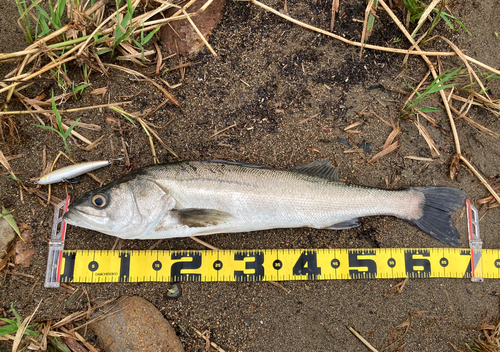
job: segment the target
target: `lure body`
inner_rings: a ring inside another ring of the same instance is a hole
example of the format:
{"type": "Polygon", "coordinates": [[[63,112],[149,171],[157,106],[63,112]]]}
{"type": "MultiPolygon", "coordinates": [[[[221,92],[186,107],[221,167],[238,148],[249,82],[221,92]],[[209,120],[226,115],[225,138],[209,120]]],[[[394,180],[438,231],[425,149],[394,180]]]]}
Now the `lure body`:
{"type": "Polygon", "coordinates": [[[68,180],[103,167],[107,166],[111,164],[113,160],[103,160],[97,161],[87,162],[71,165],[51,172],[43,176],[37,181],[34,182],[35,184],[46,185],[64,181],[68,180]]]}

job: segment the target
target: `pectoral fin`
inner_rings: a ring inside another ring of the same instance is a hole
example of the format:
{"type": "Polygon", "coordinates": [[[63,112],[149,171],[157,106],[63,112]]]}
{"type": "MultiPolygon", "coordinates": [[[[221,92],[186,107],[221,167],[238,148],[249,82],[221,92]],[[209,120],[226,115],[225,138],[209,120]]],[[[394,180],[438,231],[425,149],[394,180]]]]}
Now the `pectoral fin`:
{"type": "Polygon", "coordinates": [[[355,218],[340,223],[334,224],[328,227],[327,228],[327,229],[338,230],[348,229],[358,227],[360,226],[360,218],[355,218]]]}
{"type": "Polygon", "coordinates": [[[229,213],[212,209],[204,209],[190,208],[188,209],[175,210],[171,213],[177,216],[180,224],[190,227],[205,227],[218,225],[229,221],[233,216],[229,213]]]}

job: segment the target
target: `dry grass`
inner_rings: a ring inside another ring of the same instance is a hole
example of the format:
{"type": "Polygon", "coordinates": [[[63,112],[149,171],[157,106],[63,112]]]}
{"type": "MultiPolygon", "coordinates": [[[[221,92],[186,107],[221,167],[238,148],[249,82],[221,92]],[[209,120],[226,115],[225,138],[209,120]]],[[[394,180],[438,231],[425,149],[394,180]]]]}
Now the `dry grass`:
{"type": "MultiPolygon", "coordinates": [[[[90,303],[88,294],[84,288],[75,289],[69,286],[65,286],[69,289],[70,296],[67,298],[65,306],[69,306],[80,299],[86,298],[88,301],[88,309],[70,314],[63,318],[56,321],[51,320],[42,322],[35,325],[30,325],[42,301],[41,300],[32,314],[23,320],[22,324],[18,328],[15,333],[4,335],[0,340],[9,341],[13,342],[12,351],[32,350],[37,351],[56,350],[67,350],[68,348],[73,351],[86,352],[99,352],[99,349],[89,343],[85,337],[87,334],[87,325],[92,322],[103,319],[109,316],[112,308],[94,315],[93,319],[89,319],[94,312],[115,300],[114,298],[93,306],[90,303]]],[[[12,314],[18,314],[13,309],[12,314]]]]}

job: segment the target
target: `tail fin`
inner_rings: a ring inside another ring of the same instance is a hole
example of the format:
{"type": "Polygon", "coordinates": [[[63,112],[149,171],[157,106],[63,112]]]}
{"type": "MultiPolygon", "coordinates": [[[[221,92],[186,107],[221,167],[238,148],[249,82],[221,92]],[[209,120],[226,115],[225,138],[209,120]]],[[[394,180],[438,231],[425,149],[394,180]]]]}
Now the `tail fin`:
{"type": "Polygon", "coordinates": [[[411,189],[423,193],[425,197],[423,207],[423,213],[421,217],[415,220],[408,220],[411,224],[417,227],[424,232],[444,243],[457,246],[459,243],[460,236],[449,214],[461,208],[467,195],[461,190],[449,187],[417,187],[411,189]]]}

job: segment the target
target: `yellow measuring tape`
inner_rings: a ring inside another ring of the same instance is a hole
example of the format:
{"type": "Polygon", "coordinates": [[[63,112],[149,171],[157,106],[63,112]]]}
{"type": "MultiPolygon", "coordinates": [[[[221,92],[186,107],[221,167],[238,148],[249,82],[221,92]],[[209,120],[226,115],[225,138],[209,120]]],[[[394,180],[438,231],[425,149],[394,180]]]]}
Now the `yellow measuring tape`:
{"type": "Polygon", "coordinates": [[[59,270],[60,282],[83,282],[88,283],[111,282],[148,282],[199,281],[203,282],[224,281],[268,281],[358,279],[421,278],[500,278],[500,250],[483,249],[479,252],[471,254],[471,249],[451,248],[422,248],[414,249],[392,248],[378,248],[374,249],[281,249],[252,250],[189,250],[177,251],[157,250],[135,251],[101,250],[66,250],[62,252],[62,258],[59,270]]]}
{"type": "Polygon", "coordinates": [[[402,278],[469,278],[473,281],[483,281],[483,278],[500,278],[500,250],[482,249],[482,243],[479,237],[479,227],[477,210],[467,201],[470,249],[452,248],[419,248],[413,249],[399,248],[353,249],[273,249],[251,250],[189,250],[171,251],[163,250],[129,251],[107,250],[64,250],[66,225],[59,214],[60,210],[66,211],[69,203],[69,197],[55,208],[53,228],[50,242],[45,287],[58,287],[61,282],[78,282],[89,283],[112,282],[165,282],[188,281],[198,282],[229,281],[273,281],[402,278]]]}

